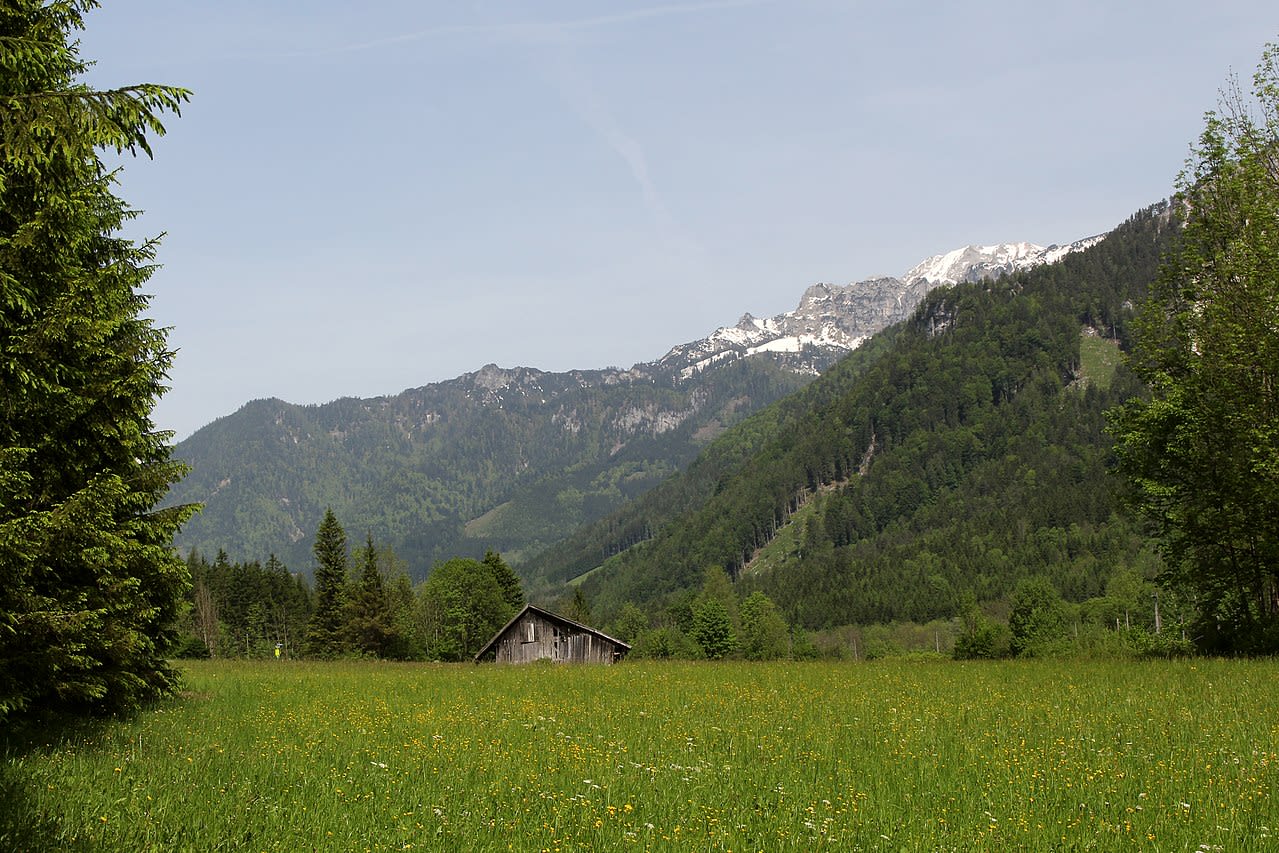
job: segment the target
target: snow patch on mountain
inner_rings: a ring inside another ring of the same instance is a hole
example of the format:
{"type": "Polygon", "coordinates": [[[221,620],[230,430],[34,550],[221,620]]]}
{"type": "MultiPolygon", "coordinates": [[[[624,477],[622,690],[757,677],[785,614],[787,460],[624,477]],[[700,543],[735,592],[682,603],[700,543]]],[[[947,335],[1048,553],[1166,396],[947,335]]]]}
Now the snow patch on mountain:
{"type": "Polygon", "coordinates": [[[842,355],[859,346],[874,333],[907,317],[933,287],[998,277],[1056,261],[1099,242],[1105,234],[1062,245],[1041,246],[1026,242],[963,247],[926,259],[899,278],[885,277],[843,285],[820,283],[808,287],[795,310],[767,318],[757,318],[747,312],[734,326],[719,328],[705,338],[675,347],[649,366],[674,370],[684,380],[711,366],[739,358],[765,354],[780,360],[786,367],[801,372],[818,373],[842,355]]]}
{"type": "Polygon", "coordinates": [[[1024,242],[977,246],[970,245],[928,258],[905,273],[901,279],[908,284],[924,282],[934,286],[980,281],[985,278],[995,278],[1060,260],[1068,254],[1088,248],[1103,239],[1105,235],[1098,235],[1063,245],[1054,244],[1046,247],[1024,242]]]}

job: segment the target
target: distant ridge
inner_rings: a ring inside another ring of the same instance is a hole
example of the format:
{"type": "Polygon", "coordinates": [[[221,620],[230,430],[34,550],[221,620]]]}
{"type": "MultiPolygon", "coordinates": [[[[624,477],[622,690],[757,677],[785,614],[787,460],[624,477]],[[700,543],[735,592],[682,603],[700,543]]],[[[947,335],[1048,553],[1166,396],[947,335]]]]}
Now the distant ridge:
{"type": "Polygon", "coordinates": [[[488,547],[501,551],[516,565],[564,538],[579,526],[610,513],[687,465],[707,442],[757,410],[806,385],[877,332],[908,317],[931,289],[954,278],[983,278],[1039,264],[1092,243],[1080,240],[1067,246],[1043,248],[1024,243],[960,249],[927,259],[903,278],[881,277],[845,285],[818,283],[805,289],[795,310],[762,320],[749,314],[701,339],[673,347],[662,358],[630,367],[550,373],[527,367],[504,368],[491,364],[457,378],[371,399],[348,398],[317,406],[297,406],[278,400],[257,400],[201,429],[175,447],[175,455],[193,469],[170,493],[170,503],[200,502],[206,506],[176,537],[180,550],[195,548],[211,558],[222,547],[236,560],[264,559],[273,552],[295,571],[310,570],[310,543],[324,510],[331,506],[349,532],[369,532],[408,563],[411,575],[422,578],[435,560],[454,555],[481,556],[488,547]]]}
{"type": "Polygon", "coordinates": [[[982,246],[970,245],[928,258],[905,273],[901,280],[911,285],[923,282],[933,286],[979,281],[984,278],[994,278],[1054,262],[1071,253],[1084,250],[1100,242],[1106,234],[1081,239],[1065,245],[1054,244],[1046,247],[1024,242],[982,246]]]}
{"type": "Polygon", "coordinates": [[[873,278],[846,285],[819,283],[806,289],[796,309],[764,320],[745,313],[735,326],[721,328],[702,339],[674,347],[655,364],[676,369],[684,379],[708,367],[728,360],[768,353],[796,353],[792,368],[816,374],[831,362],[830,353],[846,353],[883,328],[906,319],[933,287],[991,279],[1050,263],[1099,243],[1106,235],[1102,234],[1065,244],[1045,247],[1025,242],[979,246],[973,244],[927,258],[900,277],[873,278]]]}

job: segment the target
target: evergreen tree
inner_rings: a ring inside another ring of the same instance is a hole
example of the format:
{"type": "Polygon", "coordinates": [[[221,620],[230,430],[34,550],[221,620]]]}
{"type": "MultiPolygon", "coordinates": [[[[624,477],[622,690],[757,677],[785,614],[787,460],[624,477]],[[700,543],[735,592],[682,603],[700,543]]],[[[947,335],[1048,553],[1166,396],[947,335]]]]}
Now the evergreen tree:
{"type": "Polygon", "coordinates": [[[278,643],[284,656],[291,656],[298,651],[296,644],[304,637],[310,613],[310,597],[306,587],[300,578],[293,577],[282,562],[272,552],[263,568],[267,581],[266,585],[269,590],[269,600],[268,604],[269,640],[272,645],[278,643]]]}
{"type": "Polygon", "coordinates": [[[485,554],[483,562],[490,570],[497,581],[505,601],[515,610],[522,608],[526,602],[521,580],[517,574],[508,566],[499,553],[490,549],[485,554]]]}
{"type": "Polygon", "coordinates": [[[1255,110],[1236,85],[1226,97],[1220,113],[1212,112],[1179,185],[1185,221],[1180,243],[1143,309],[1132,366],[1151,388],[1151,399],[1132,401],[1113,416],[1120,466],[1133,486],[1132,503],[1158,536],[1166,566],[1165,583],[1190,594],[1199,611],[1198,636],[1201,646],[1218,651],[1279,652],[1279,380],[1279,336],[1275,328],[1279,300],[1279,45],[1270,45],[1254,78],[1255,110]]]}
{"type": "Polygon", "coordinates": [[[589,603],[580,586],[574,586],[572,593],[563,606],[562,611],[566,617],[584,625],[592,625],[592,615],[589,603]]]}
{"type": "Polygon", "coordinates": [[[173,690],[176,679],[164,656],[176,637],[175,620],[190,583],[185,563],[172,551],[173,534],[194,508],[155,509],[183,468],[170,460],[169,433],[157,432],[150,417],[172,359],[164,333],[143,316],[149,299],[138,291],[154,270],[155,240],[138,244],[116,235],[136,213],[112,193],[115,180],[98,155],[103,148],[150,152],[146,136],[164,133],[158,117],[188,99],[185,89],[147,85],[97,92],[76,81],[88,68],[73,37],[94,0],[10,0],[0,6],[0,341],[0,718],[19,711],[122,709],[173,690]]]}
{"type": "Polygon", "coordinates": [[[319,525],[313,549],[316,561],[315,572],[316,605],[308,626],[307,651],[311,656],[328,658],[337,656],[346,650],[345,612],[347,560],[346,535],[330,507],[319,525]]]}
{"type": "Polygon", "coordinates": [[[360,574],[349,600],[347,629],[351,644],[357,651],[379,657],[388,656],[396,641],[396,628],[378,563],[378,554],[370,532],[367,536],[366,546],[360,553],[360,574]]]}

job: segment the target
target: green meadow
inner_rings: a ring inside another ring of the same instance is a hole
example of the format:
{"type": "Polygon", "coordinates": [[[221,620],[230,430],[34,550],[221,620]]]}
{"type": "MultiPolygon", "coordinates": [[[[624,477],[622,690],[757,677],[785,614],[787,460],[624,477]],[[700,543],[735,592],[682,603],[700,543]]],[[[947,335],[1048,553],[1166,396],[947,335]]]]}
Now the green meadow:
{"type": "Polygon", "coordinates": [[[1272,661],[1072,662],[887,661],[860,664],[626,663],[613,667],[241,662],[183,663],[187,690],[181,698],[126,719],[5,737],[0,796],[0,849],[124,851],[651,850],[1063,850],[1264,851],[1279,847],[1279,665],[1272,661]]]}

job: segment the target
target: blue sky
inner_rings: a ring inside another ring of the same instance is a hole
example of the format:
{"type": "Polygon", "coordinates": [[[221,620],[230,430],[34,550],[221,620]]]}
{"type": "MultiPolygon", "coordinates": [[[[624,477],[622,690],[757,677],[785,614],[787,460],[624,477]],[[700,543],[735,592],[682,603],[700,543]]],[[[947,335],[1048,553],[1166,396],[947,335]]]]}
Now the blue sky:
{"type": "Polygon", "coordinates": [[[751,313],[763,317],[794,308],[807,285],[902,273],[927,256],[971,243],[1064,242],[1104,231],[1167,193],[1232,70],[1247,82],[1266,42],[1279,39],[1279,16],[1272,3],[891,3],[731,0],[616,3],[233,0],[126,0],[90,13],[81,41],[96,86],[158,81],[192,88],[195,98],[154,145],[155,161],[125,159],[119,193],[141,211],[137,235],[164,233],[151,313],[179,353],[154,419],[180,437],[256,398],[272,396],[302,404],[394,393],[495,364],[557,370],[632,365],[751,313]]]}

